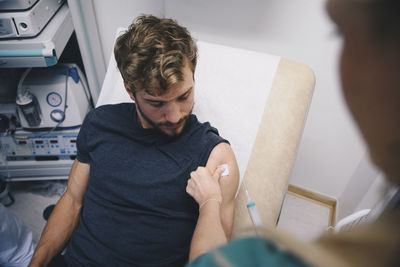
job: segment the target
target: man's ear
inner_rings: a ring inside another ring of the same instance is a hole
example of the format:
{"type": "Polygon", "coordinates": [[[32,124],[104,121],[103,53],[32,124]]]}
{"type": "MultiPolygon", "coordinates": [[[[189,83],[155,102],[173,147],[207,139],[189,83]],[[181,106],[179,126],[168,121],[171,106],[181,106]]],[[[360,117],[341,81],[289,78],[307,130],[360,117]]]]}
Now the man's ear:
{"type": "Polygon", "coordinates": [[[129,95],[131,99],[135,102],[136,102],[135,100],[135,96],[134,94],[130,89],[128,85],[124,82],[124,85],[125,89],[129,95]]]}

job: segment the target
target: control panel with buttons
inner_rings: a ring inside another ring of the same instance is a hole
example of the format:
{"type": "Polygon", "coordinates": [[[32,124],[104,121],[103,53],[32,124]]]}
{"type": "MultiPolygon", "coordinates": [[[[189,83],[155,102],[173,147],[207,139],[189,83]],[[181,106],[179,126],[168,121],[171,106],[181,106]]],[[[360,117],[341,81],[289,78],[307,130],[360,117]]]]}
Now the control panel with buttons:
{"type": "Polygon", "coordinates": [[[70,132],[64,131],[58,133],[54,132],[48,135],[41,136],[36,133],[17,133],[12,136],[4,136],[0,138],[0,144],[6,157],[7,161],[32,160],[47,160],[70,159],[74,159],[77,153],[76,140],[77,140],[78,130],[74,130],[70,132]]]}

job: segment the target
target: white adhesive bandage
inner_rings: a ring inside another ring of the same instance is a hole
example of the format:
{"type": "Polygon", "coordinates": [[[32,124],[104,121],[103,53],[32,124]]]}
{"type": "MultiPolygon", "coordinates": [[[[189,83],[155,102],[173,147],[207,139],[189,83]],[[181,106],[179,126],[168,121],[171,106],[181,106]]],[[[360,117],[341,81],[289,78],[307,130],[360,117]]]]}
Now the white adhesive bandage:
{"type": "Polygon", "coordinates": [[[220,167],[224,169],[224,170],[221,175],[221,177],[226,176],[230,175],[229,174],[229,170],[228,166],[230,165],[227,164],[223,164],[218,167],[220,167]]]}

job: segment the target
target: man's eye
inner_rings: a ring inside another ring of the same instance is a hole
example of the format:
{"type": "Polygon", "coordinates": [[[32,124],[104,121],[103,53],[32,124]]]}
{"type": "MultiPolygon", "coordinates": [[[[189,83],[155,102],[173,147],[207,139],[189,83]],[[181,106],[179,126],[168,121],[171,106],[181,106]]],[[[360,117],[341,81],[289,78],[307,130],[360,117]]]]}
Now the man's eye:
{"type": "Polygon", "coordinates": [[[178,98],[178,101],[182,102],[187,100],[188,99],[188,95],[184,96],[182,96],[178,98]]]}
{"type": "Polygon", "coordinates": [[[152,106],[158,108],[163,106],[163,102],[153,102],[149,104],[152,106]]]}

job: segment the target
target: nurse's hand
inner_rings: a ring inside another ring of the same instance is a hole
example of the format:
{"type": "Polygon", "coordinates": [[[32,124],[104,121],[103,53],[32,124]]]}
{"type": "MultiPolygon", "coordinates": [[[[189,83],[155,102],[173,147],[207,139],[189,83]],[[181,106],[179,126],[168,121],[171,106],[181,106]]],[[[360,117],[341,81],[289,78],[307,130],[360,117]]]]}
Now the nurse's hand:
{"type": "Polygon", "coordinates": [[[200,209],[210,201],[215,201],[221,204],[222,200],[222,196],[221,189],[219,184],[219,180],[220,176],[223,171],[223,168],[219,167],[215,170],[213,174],[205,167],[198,167],[196,171],[191,172],[186,189],[186,192],[195,199],[198,204],[200,209]]]}

